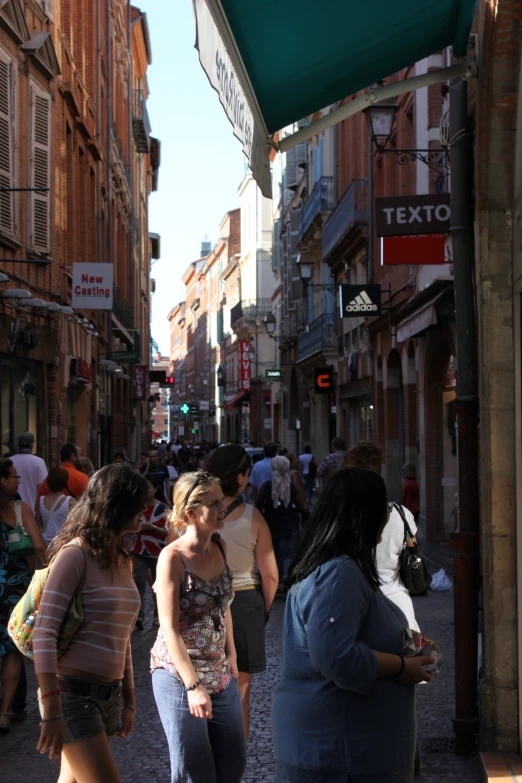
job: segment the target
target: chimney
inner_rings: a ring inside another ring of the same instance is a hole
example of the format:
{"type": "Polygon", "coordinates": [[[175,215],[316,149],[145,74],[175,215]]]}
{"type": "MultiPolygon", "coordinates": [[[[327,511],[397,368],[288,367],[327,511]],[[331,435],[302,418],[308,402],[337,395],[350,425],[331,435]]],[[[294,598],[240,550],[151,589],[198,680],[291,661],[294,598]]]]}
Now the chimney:
{"type": "Polygon", "coordinates": [[[206,236],[205,239],[201,244],[201,256],[199,257],[204,257],[209,255],[211,251],[211,243],[206,236]]]}

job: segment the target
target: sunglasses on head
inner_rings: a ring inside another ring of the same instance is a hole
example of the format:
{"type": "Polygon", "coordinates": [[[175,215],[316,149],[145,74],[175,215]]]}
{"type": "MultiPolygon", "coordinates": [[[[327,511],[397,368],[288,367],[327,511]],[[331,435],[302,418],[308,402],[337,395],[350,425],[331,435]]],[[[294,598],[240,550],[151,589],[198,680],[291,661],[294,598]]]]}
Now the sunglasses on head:
{"type": "Polygon", "coordinates": [[[185,505],[187,504],[190,497],[200,482],[204,480],[208,481],[213,476],[207,472],[199,472],[195,481],[186,496],[185,505]]]}

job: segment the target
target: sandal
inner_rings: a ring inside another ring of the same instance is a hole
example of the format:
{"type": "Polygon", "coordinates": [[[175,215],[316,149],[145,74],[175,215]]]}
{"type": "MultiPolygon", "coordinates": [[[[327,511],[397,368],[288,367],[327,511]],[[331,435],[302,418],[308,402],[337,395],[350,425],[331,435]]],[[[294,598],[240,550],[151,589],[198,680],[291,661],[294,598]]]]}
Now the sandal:
{"type": "Polygon", "coordinates": [[[12,726],[10,721],[8,712],[0,712],[0,733],[6,733],[12,731],[12,726]]]}

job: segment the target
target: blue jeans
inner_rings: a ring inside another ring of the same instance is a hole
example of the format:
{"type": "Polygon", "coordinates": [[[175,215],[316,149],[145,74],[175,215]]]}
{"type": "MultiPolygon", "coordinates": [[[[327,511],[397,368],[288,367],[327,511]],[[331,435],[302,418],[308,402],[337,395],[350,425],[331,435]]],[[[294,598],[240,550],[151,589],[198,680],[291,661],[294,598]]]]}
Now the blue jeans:
{"type": "Polygon", "coordinates": [[[225,690],[211,697],[213,718],[208,720],[192,716],[189,710],[187,696],[181,683],[165,669],[156,669],[152,675],[153,691],[163,727],[168,741],[171,765],[171,783],[240,783],[246,764],[246,749],[240,693],[235,678],[225,690]]]}
{"type": "Polygon", "coordinates": [[[274,552],[279,573],[279,578],[280,582],[284,581],[295,556],[295,543],[297,535],[297,531],[285,531],[281,532],[277,531],[272,531],[272,537],[274,552]]]}
{"type": "Polygon", "coordinates": [[[305,491],[309,502],[311,502],[315,486],[315,476],[308,474],[303,474],[303,478],[305,487],[305,491]]]}

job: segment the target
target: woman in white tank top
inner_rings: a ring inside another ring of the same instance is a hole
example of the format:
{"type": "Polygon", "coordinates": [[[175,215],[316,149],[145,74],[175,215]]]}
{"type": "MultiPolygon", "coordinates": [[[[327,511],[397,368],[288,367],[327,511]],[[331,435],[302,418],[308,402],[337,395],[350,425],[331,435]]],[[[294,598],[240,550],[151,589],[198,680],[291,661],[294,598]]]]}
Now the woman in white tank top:
{"type": "Polygon", "coordinates": [[[227,512],[220,535],[227,544],[227,561],[233,575],[233,584],[235,595],[231,608],[239,674],[238,684],[241,693],[246,737],[249,731],[249,704],[251,685],[253,674],[266,670],[265,643],[265,627],[276,592],[279,578],[270,531],[264,518],[256,508],[243,502],[238,496],[244,491],[248,483],[251,466],[251,459],[243,447],[231,445],[217,449],[208,460],[206,468],[212,475],[220,479],[227,512]]]}
{"type": "Polygon", "coordinates": [[[50,494],[40,497],[36,514],[36,519],[42,529],[45,542],[48,546],[62,528],[70,511],[76,503],[75,499],[70,496],[68,489],[68,473],[65,468],[58,466],[50,470],[47,479],[50,494]]]}

